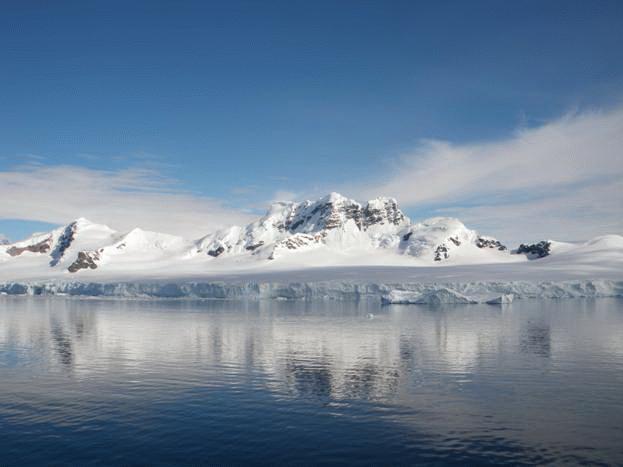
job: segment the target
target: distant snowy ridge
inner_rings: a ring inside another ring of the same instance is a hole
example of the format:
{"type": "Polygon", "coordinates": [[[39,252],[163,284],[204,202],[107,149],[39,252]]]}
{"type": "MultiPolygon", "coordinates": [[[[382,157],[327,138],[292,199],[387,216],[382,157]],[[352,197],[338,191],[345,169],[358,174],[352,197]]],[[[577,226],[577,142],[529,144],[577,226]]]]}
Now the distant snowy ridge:
{"type": "MultiPolygon", "coordinates": [[[[35,234],[22,241],[0,245],[0,281],[23,284],[48,280],[99,283],[135,281],[166,277],[178,283],[188,279],[240,274],[262,274],[275,271],[374,266],[390,268],[408,267],[414,270],[427,270],[427,276],[443,279],[454,274],[452,268],[478,265],[478,271],[492,271],[490,265],[503,265],[499,275],[489,275],[494,279],[510,280],[519,275],[541,271],[540,280],[558,280],[562,271],[573,269],[572,279],[618,279],[623,269],[623,237],[616,235],[599,237],[584,243],[566,243],[547,240],[510,249],[494,238],[469,229],[457,219],[442,216],[414,223],[401,211],[395,199],[382,197],[360,203],[335,192],[315,201],[275,203],[256,221],[246,226],[234,226],[214,232],[196,240],[136,228],[122,233],[82,218],[49,232],[35,234]]],[[[463,275],[460,280],[469,280],[474,277],[463,275]]]]}

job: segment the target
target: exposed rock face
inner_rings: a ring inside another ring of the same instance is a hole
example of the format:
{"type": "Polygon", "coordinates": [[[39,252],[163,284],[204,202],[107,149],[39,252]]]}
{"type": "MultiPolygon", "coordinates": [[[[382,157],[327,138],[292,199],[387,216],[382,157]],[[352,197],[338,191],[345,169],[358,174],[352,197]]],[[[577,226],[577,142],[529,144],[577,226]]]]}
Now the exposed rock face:
{"type": "Polygon", "coordinates": [[[368,202],[363,212],[364,220],[364,227],[367,228],[373,225],[382,224],[390,224],[398,226],[407,219],[398,207],[396,200],[392,198],[379,198],[379,199],[368,201],[368,202]]]}
{"type": "Polygon", "coordinates": [[[517,250],[513,253],[520,254],[524,254],[530,259],[536,259],[543,258],[549,256],[551,248],[551,242],[547,241],[542,241],[535,244],[521,244],[517,250]]]}
{"type": "Polygon", "coordinates": [[[225,252],[225,248],[221,245],[220,245],[214,249],[208,251],[207,254],[213,257],[217,257],[221,255],[221,254],[225,252]]]}
{"type": "Polygon", "coordinates": [[[39,242],[21,247],[14,246],[6,250],[8,254],[13,257],[18,256],[27,251],[34,253],[47,253],[51,249],[52,241],[52,236],[51,236],[39,242]]]}
{"type": "Polygon", "coordinates": [[[305,247],[308,247],[314,244],[321,242],[323,238],[322,234],[311,235],[307,234],[298,233],[276,244],[271,254],[268,259],[272,260],[275,259],[281,250],[299,250],[305,247]]]}
{"type": "Polygon", "coordinates": [[[320,221],[319,225],[328,230],[338,228],[347,220],[352,219],[359,227],[361,224],[361,207],[358,203],[350,202],[329,201],[325,203],[319,203],[311,212],[311,216],[318,214],[320,221]]]}
{"type": "Polygon", "coordinates": [[[292,204],[283,226],[285,230],[293,233],[300,232],[308,233],[315,232],[325,229],[330,230],[342,226],[347,220],[353,220],[358,227],[362,227],[363,210],[360,204],[335,193],[329,195],[315,202],[306,201],[302,203],[292,204]]]}
{"type": "Polygon", "coordinates": [[[500,251],[504,251],[507,250],[507,247],[497,240],[492,238],[483,237],[479,237],[476,242],[476,246],[479,248],[494,248],[500,251]]]}
{"type": "Polygon", "coordinates": [[[256,244],[253,244],[245,247],[246,250],[249,251],[254,251],[259,248],[264,244],[264,241],[261,241],[256,244]]]}
{"type": "Polygon", "coordinates": [[[307,201],[303,203],[292,205],[292,209],[284,224],[284,228],[290,232],[303,232],[307,233],[334,229],[342,226],[351,219],[361,231],[375,225],[392,225],[397,226],[407,220],[398,207],[395,198],[380,198],[368,201],[365,207],[353,200],[343,197],[335,192],[315,202],[307,201]]]}
{"type": "Polygon", "coordinates": [[[436,248],[434,254],[435,252],[434,260],[437,261],[441,261],[445,259],[448,259],[449,257],[448,247],[444,244],[443,244],[441,245],[440,245],[436,248]]]}
{"type": "Polygon", "coordinates": [[[68,268],[69,273],[74,273],[82,269],[95,269],[99,266],[95,263],[100,260],[100,256],[99,252],[95,251],[80,251],[77,258],[68,268]]]}
{"type": "Polygon", "coordinates": [[[294,236],[283,241],[279,245],[291,250],[299,249],[299,247],[308,245],[313,242],[317,241],[316,237],[310,235],[302,234],[298,234],[294,236]]]}
{"type": "Polygon", "coordinates": [[[54,250],[51,254],[52,259],[50,262],[50,266],[54,266],[58,264],[62,258],[65,252],[71,245],[75,237],[77,229],[77,222],[73,222],[67,226],[62,234],[59,238],[56,246],[54,250]]]}

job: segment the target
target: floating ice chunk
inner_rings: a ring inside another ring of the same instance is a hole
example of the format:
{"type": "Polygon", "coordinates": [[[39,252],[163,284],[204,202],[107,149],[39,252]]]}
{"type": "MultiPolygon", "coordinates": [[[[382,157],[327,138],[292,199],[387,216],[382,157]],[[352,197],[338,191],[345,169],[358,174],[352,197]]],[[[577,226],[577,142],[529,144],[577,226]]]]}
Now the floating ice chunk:
{"type": "Polygon", "coordinates": [[[390,304],[427,304],[431,305],[454,304],[474,304],[479,302],[470,297],[445,287],[441,287],[433,290],[426,291],[422,293],[406,291],[393,290],[382,297],[383,303],[390,304]]]}
{"type": "Polygon", "coordinates": [[[486,301],[487,304],[495,305],[499,305],[508,304],[512,303],[514,299],[514,295],[512,294],[502,294],[502,295],[491,299],[486,301]]]}

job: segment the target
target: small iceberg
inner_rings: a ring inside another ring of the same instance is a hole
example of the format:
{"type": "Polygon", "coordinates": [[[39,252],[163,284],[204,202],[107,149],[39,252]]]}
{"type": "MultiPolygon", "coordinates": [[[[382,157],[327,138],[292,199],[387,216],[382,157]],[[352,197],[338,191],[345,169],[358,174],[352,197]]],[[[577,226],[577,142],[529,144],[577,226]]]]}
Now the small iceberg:
{"type": "Polygon", "coordinates": [[[486,301],[487,304],[494,305],[501,305],[510,304],[512,303],[514,299],[514,295],[512,294],[502,294],[502,295],[491,299],[486,301]]]}
{"type": "Polygon", "coordinates": [[[432,290],[421,293],[417,292],[394,290],[383,296],[381,301],[385,304],[423,304],[434,305],[457,304],[475,304],[479,302],[472,298],[448,288],[443,287],[441,288],[432,290]]]}

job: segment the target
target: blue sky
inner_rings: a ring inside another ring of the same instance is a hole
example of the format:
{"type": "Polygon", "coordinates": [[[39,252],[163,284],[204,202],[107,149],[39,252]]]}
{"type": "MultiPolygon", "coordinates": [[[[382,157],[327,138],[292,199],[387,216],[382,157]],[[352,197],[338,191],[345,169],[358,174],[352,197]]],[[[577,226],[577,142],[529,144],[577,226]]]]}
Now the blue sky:
{"type": "MultiPolygon", "coordinates": [[[[512,139],[520,131],[549,125],[571,113],[612,112],[620,108],[623,86],[623,1],[426,2],[370,1],[173,2],[155,1],[17,2],[4,6],[0,21],[0,171],[10,180],[36,180],[43,170],[59,168],[107,180],[138,169],[143,184],[158,179],[158,197],[172,192],[207,204],[196,212],[223,215],[231,211],[237,221],[273,199],[289,195],[299,198],[338,189],[348,195],[368,194],[367,185],[394,189],[390,182],[407,154],[411,164],[431,156],[421,152],[422,140],[445,141],[462,148],[512,139]]],[[[72,204],[69,193],[46,212],[13,209],[0,211],[0,231],[12,238],[85,213],[58,210],[58,203],[72,204]]],[[[460,198],[405,202],[405,210],[414,217],[449,211],[460,216],[463,205],[472,208],[483,193],[462,193],[460,198]]],[[[532,189],[521,188],[505,195],[505,202],[523,200],[532,189]]],[[[492,221],[473,219],[478,226],[497,228],[492,221]]],[[[101,221],[116,223],[115,215],[106,214],[101,221]]],[[[117,192],[141,189],[114,185],[117,192]]],[[[594,175],[599,180],[614,172],[611,166],[606,173],[594,175]]],[[[8,191],[4,202],[16,202],[8,191]]],[[[571,230],[569,237],[586,235],[571,230]]],[[[403,191],[384,193],[398,197],[403,191]]],[[[131,217],[141,222],[139,211],[131,217]]]]}

